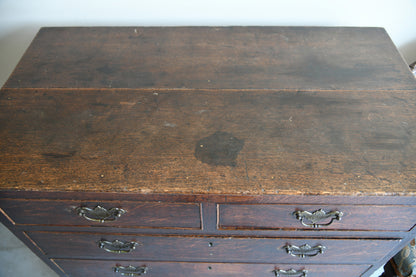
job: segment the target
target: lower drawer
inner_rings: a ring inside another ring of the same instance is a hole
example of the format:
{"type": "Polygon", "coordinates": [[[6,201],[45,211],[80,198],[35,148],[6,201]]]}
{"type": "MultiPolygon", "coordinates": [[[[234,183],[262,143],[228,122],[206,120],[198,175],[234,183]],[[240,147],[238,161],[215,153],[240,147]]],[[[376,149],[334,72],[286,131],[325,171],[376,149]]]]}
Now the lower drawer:
{"type": "Polygon", "coordinates": [[[129,276],[178,277],[182,276],[191,277],[245,277],[243,276],[252,277],[254,276],[259,277],[289,276],[296,277],[304,276],[311,277],[353,277],[360,276],[371,266],[367,265],[307,265],[285,264],[258,264],[218,263],[198,263],[176,262],[149,262],[145,261],[95,260],[81,260],[55,259],[54,262],[70,277],[107,277],[127,276],[126,272],[138,274],[129,276]],[[283,273],[291,270],[298,272],[291,275],[283,273]],[[119,272],[115,272],[117,267],[119,272]],[[128,269],[129,265],[133,267],[128,269]],[[280,275],[275,273],[276,270],[280,275]],[[141,274],[139,272],[146,272],[141,274]]]}
{"type": "Polygon", "coordinates": [[[191,237],[144,235],[125,235],[78,233],[67,233],[34,231],[26,233],[49,258],[111,259],[136,260],[179,261],[186,261],[239,262],[278,263],[349,263],[353,264],[372,263],[384,257],[387,252],[397,246],[399,240],[338,239],[309,239],[269,238],[191,237]]]}

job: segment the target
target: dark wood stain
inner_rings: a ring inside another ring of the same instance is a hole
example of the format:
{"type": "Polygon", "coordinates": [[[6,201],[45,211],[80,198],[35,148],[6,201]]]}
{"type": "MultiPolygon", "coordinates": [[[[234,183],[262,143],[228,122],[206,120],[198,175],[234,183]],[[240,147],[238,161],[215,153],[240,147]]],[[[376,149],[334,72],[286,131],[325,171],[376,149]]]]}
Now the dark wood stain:
{"type": "Polygon", "coordinates": [[[236,166],[236,160],[239,153],[244,145],[244,141],[239,139],[235,137],[230,133],[217,131],[213,134],[200,140],[196,143],[195,150],[195,157],[199,160],[205,163],[212,165],[232,166],[236,166]]]}

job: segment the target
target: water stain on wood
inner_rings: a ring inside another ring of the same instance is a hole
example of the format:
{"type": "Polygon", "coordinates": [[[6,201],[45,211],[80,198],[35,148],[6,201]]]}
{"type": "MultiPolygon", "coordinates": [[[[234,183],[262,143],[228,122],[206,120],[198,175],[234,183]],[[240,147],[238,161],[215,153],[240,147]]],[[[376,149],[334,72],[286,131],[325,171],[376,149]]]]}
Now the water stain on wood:
{"type": "Polygon", "coordinates": [[[235,137],[232,134],[225,132],[218,131],[213,134],[198,141],[195,148],[195,157],[202,162],[212,165],[219,166],[236,166],[236,159],[239,153],[244,145],[244,140],[239,139],[235,137]]]}

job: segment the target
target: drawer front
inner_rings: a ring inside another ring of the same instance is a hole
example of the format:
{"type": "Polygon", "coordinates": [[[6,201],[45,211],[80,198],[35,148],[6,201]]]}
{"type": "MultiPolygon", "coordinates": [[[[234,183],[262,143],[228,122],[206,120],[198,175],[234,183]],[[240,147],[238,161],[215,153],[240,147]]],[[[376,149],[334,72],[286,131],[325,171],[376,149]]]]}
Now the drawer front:
{"type": "Polygon", "coordinates": [[[110,277],[123,276],[120,272],[114,272],[114,268],[132,266],[136,268],[138,272],[145,269],[146,273],[135,276],[174,277],[182,276],[191,277],[235,277],[241,277],[245,276],[250,277],[256,276],[261,277],[276,277],[275,270],[281,271],[288,271],[292,269],[299,273],[296,275],[279,275],[297,277],[303,276],[312,277],[348,277],[359,276],[369,268],[369,265],[307,265],[285,264],[244,264],[232,263],[228,264],[224,263],[195,263],[173,262],[162,262],[130,261],[111,260],[107,261],[99,260],[75,260],[55,259],[54,262],[70,277],[101,277],[112,276],[110,277]],[[306,275],[302,275],[303,270],[306,275]]]}
{"type": "Polygon", "coordinates": [[[148,235],[144,236],[101,234],[75,233],[41,232],[27,232],[27,234],[46,255],[51,258],[110,259],[180,261],[248,262],[269,263],[354,263],[358,264],[375,262],[384,257],[386,253],[398,245],[399,240],[333,239],[294,239],[238,238],[200,237],[152,236],[148,235]]]}
{"type": "Polygon", "coordinates": [[[395,231],[408,231],[413,227],[416,221],[416,206],[391,206],[343,205],[294,205],[254,204],[250,205],[232,204],[218,204],[219,213],[218,226],[219,229],[315,229],[342,230],[395,231]]]}
{"type": "Polygon", "coordinates": [[[201,224],[200,205],[197,203],[161,203],[157,202],[113,201],[79,201],[57,200],[30,200],[2,199],[0,202],[1,207],[14,224],[21,225],[43,225],[66,226],[92,226],[131,227],[135,228],[146,227],[169,228],[180,228],[201,229],[201,224]],[[101,218],[105,218],[104,222],[95,221],[101,218]],[[103,207],[97,209],[97,206],[103,207]]]}

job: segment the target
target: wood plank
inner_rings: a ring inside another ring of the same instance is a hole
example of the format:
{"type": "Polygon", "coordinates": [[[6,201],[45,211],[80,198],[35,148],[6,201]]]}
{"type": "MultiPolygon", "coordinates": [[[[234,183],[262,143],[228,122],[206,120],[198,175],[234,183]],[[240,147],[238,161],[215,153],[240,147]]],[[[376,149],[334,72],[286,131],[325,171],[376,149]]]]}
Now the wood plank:
{"type": "Polygon", "coordinates": [[[215,93],[204,91],[183,91],[101,90],[40,90],[36,92],[25,90],[18,92],[5,89],[0,96],[0,187],[6,190],[171,193],[198,194],[295,194],[346,195],[416,195],[416,181],[416,94],[409,92],[362,92],[310,91],[306,92],[272,91],[219,91],[215,93]]]}
{"type": "Polygon", "coordinates": [[[306,89],[310,90],[325,89],[370,90],[415,89],[413,77],[385,30],[381,28],[283,27],[179,27],[71,28],[42,28],[5,86],[7,88],[167,88],[254,89],[306,89]]]}

